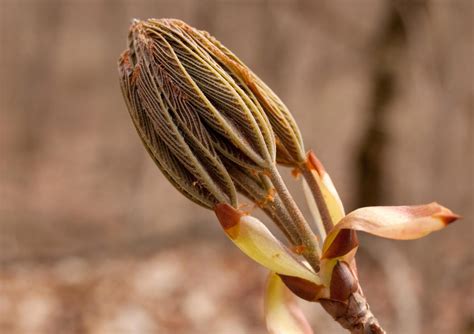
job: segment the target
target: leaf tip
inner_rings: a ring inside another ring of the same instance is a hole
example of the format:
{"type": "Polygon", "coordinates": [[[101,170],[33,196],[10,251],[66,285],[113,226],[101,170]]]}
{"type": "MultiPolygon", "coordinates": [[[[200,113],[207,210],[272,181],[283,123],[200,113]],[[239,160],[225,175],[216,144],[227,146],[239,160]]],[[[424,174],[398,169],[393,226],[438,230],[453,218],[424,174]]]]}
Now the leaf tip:
{"type": "Polygon", "coordinates": [[[462,219],[462,216],[458,215],[454,213],[450,212],[451,213],[443,213],[435,214],[434,217],[438,218],[446,227],[457,220],[462,219]]]}
{"type": "Polygon", "coordinates": [[[449,209],[443,206],[436,202],[432,202],[429,206],[437,207],[438,211],[432,215],[433,218],[438,219],[446,226],[447,226],[456,221],[457,220],[462,219],[462,216],[459,215],[454,213],[449,209]]]}

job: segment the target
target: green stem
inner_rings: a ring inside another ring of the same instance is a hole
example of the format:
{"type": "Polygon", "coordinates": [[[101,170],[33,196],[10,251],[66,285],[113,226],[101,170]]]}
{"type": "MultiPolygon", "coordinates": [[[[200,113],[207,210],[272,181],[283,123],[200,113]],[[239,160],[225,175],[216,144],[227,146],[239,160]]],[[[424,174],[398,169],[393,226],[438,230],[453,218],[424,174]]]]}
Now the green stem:
{"type": "Polygon", "coordinates": [[[301,239],[296,231],[293,227],[292,221],[286,210],[279,199],[275,198],[273,202],[269,203],[262,207],[262,209],[272,220],[280,230],[284,233],[286,237],[292,245],[296,246],[302,243],[301,239]]]}
{"type": "MultiPolygon", "coordinates": [[[[271,217],[277,225],[287,236],[292,245],[297,246],[301,245],[302,241],[297,229],[294,224],[292,219],[284,205],[279,195],[274,197],[273,201],[269,201],[267,205],[269,212],[270,210],[275,217],[271,217]]],[[[266,175],[262,175],[262,179],[267,189],[274,189],[274,186],[271,181],[266,175]]]]}
{"type": "Polygon", "coordinates": [[[297,205],[293,199],[275,165],[271,167],[268,175],[274,186],[276,191],[292,219],[292,226],[297,232],[302,242],[303,249],[302,254],[316,272],[319,272],[320,264],[319,258],[320,256],[320,247],[317,238],[314,234],[297,205]]]}

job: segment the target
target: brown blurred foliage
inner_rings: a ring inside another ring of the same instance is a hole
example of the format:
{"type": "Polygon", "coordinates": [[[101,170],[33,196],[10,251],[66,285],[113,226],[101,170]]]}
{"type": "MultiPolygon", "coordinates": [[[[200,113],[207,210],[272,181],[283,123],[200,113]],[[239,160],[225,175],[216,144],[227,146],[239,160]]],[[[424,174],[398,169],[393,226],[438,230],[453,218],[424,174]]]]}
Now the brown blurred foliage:
{"type": "MultiPolygon", "coordinates": [[[[315,150],[328,169],[348,209],[363,205],[400,205],[437,201],[465,217],[445,230],[418,241],[394,242],[361,236],[363,246],[358,256],[362,281],[375,314],[390,333],[470,333],[474,330],[473,211],[473,2],[469,0],[385,1],[233,0],[0,0],[0,333],[261,333],[263,329],[261,302],[265,272],[233,248],[222,233],[212,214],[188,201],[167,183],[143,148],[129,118],[118,85],[116,61],[125,44],[130,18],[176,17],[213,34],[240,57],[278,93],[292,111],[303,133],[307,147],[315,150]]],[[[315,303],[303,305],[317,333],[344,333],[315,303]]]]}

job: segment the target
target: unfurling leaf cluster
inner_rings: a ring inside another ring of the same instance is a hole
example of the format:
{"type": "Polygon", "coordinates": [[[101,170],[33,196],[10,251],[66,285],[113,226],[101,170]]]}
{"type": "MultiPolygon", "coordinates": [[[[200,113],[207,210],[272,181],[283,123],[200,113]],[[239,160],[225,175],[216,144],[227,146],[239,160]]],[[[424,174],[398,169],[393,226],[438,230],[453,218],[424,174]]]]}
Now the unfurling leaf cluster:
{"type": "Polygon", "coordinates": [[[218,203],[228,203],[237,207],[237,190],[255,200],[264,198],[270,190],[262,179],[263,172],[271,168],[276,159],[291,165],[291,161],[305,160],[303,144],[296,124],[285,106],[275,94],[235,56],[207,33],[195,29],[178,20],[167,19],[134,21],[130,29],[128,49],[124,51],[119,60],[119,68],[122,91],[135,126],[150,155],[173,185],[194,202],[211,209],[218,203]]]}
{"type": "Polygon", "coordinates": [[[175,19],[150,19],[145,21],[134,20],[130,28],[128,46],[119,59],[120,84],[133,123],[147,151],[166,177],[178,190],[195,203],[214,211],[227,236],[244,253],[270,271],[265,300],[266,325],[270,333],[311,334],[311,329],[293,299],[294,295],[311,302],[318,302],[344,327],[355,333],[385,333],[368,306],[361,288],[354,259],[359,244],[356,230],[391,239],[415,239],[441,229],[460,217],[436,203],[418,206],[368,207],[358,209],[346,215],[343,205],[330,176],[312,151],[305,153],[302,137],[296,123],[286,107],[276,94],[232,53],[212,36],[175,19]],[[308,223],[287,188],[277,168],[277,164],[292,167],[295,176],[301,177],[314,222],[313,229],[308,223]],[[242,194],[263,210],[287,238],[289,244],[283,243],[258,219],[239,209],[238,193],[242,194]]]}

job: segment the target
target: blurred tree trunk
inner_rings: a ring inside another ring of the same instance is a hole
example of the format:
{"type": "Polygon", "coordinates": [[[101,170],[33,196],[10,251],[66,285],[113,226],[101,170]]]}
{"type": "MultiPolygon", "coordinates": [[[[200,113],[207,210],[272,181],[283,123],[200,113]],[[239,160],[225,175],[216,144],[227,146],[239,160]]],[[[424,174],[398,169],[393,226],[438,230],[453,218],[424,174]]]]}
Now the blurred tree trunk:
{"type": "Polygon", "coordinates": [[[373,64],[370,75],[372,84],[368,109],[369,117],[369,123],[357,151],[357,168],[356,172],[357,190],[356,207],[384,204],[386,197],[383,178],[385,164],[388,160],[385,154],[385,149],[389,142],[386,120],[392,103],[397,97],[399,84],[402,84],[398,71],[400,65],[407,61],[407,32],[400,7],[403,6],[403,12],[413,17],[419,14],[420,10],[424,5],[423,1],[414,2],[402,1],[395,1],[388,6],[385,18],[368,51],[368,56],[373,64]]]}
{"type": "MultiPolygon", "coordinates": [[[[19,122],[23,128],[19,133],[20,137],[16,140],[19,144],[18,150],[25,153],[25,163],[33,173],[37,170],[36,164],[41,163],[37,156],[41,148],[42,141],[45,137],[44,131],[52,110],[54,94],[49,94],[51,84],[54,84],[54,68],[56,64],[58,46],[57,41],[60,28],[62,24],[61,15],[63,4],[60,0],[51,0],[46,2],[30,4],[36,7],[34,16],[29,19],[34,22],[34,26],[31,30],[37,35],[35,42],[29,46],[29,52],[21,62],[19,67],[17,80],[28,80],[23,84],[25,89],[19,92],[22,113],[19,122]]],[[[32,186],[34,174],[27,176],[27,183],[32,186]]]]}

